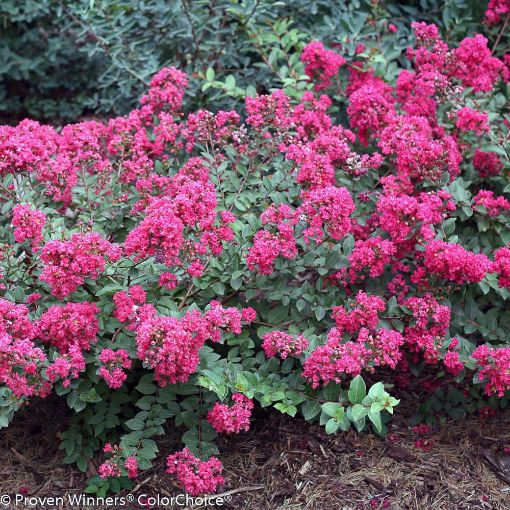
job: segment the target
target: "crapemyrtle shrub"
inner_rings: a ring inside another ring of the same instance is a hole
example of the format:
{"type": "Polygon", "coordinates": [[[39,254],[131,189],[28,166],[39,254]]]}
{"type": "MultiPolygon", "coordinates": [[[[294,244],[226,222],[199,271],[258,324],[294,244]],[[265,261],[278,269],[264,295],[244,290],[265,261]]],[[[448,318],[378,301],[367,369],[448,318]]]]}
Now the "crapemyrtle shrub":
{"type": "Polygon", "coordinates": [[[464,380],[486,396],[503,402],[510,386],[509,306],[510,270],[508,179],[510,128],[504,106],[508,101],[509,62],[500,44],[505,23],[497,21],[492,38],[476,33],[447,43],[437,25],[413,22],[414,44],[390,61],[383,54],[399,37],[397,24],[374,28],[374,34],[342,46],[310,39],[300,54],[289,54],[289,80],[283,89],[248,96],[233,109],[183,111],[190,77],[175,67],[162,68],[152,78],[137,107],[125,116],[66,125],[59,129],[30,120],[0,128],[1,257],[0,342],[0,425],[7,426],[15,411],[35,398],[61,395],[74,413],[61,439],[66,461],[86,471],[92,458],[100,464],[88,490],[102,494],[127,487],[158,455],[157,439],[169,423],[182,432],[183,448],[167,456],[165,471],[192,495],[215,491],[224,481],[215,437],[245,432],[257,405],[323,424],[327,432],[369,429],[384,436],[398,400],[387,392],[390,373],[394,384],[404,387],[410,377],[435,372],[438,387],[464,380]]]}

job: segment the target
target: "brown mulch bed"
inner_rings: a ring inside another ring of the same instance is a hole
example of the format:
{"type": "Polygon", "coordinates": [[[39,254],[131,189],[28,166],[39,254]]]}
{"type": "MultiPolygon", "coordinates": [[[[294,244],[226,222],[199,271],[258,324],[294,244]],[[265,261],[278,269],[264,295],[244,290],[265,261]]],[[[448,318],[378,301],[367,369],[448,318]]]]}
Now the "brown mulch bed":
{"type": "MultiPolygon", "coordinates": [[[[426,452],[415,445],[417,437],[402,420],[396,419],[390,439],[382,439],[370,434],[358,435],[352,432],[335,436],[326,436],[320,427],[273,412],[260,411],[250,433],[221,440],[220,449],[226,480],[225,488],[228,501],[222,508],[233,510],[284,510],[307,509],[328,510],[387,509],[446,510],[481,509],[510,509],[510,484],[503,478],[510,475],[510,458],[505,455],[510,445],[510,413],[504,413],[486,421],[473,417],[435,429],[427,437],[432,445],[426,452]],[[491,467],[487,457],[496,465],[491,467]]],[[[58,450],[59,432],[65,429],[67,414],[65,406],[55,399],[34,404],[19,412],[11,427],[0,432],[0,494],[15,493],[25,490],[32,496],[56,496],[68,492],[83,492],[86,476],[62,462],[62,455],[58,450]]],[[[164,474],[164,456],[176,448],[176,435],[171,432],[161,443],[161,456],[153,471],[144,473],[133,492],[165,496],[179,492],[171,478],[164,474]]],[[[136,505],[122,508],[142,508],[136,505]]]]}
{"type": "Polygon", "coordinates": [[[396,432],[390,440],[384,440],[372,435],[361,436],[351,433],[338,436],[325,436],[320,428],[272,415],[267,425],[254,430],[249,436],[237,438],[231,441],[222,458],[229,475],[229,487],[263,484],[261,491],[237,495],[231,508],[304,509],[360,509],[369,508],[450,510],[463,509],[510,509],[510,486],[496,476],[485,461],[483,452],[510,442],[510,414],[493,419],[490,423],[474,419],[447,425],[428,436],[432,444],[428,452],[415,446],[416,435],[407,430],[396,432]]]}

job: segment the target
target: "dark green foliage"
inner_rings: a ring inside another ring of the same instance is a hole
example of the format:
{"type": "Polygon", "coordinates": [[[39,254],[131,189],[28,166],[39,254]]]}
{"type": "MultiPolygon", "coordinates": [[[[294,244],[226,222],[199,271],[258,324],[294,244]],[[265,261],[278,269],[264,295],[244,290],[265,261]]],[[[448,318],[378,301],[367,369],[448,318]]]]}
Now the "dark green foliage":
{"type": "Polygon", "coordinates": [[[486,3],[475,0],[409,0],[405,2],[360,0],[345,1],[325,0],[272,1],[265,0],[4,0],[0,3],[0,22],[2,27],[0,77],[0,114],[5,122],[13,122],[25,116],[48,121],[67,121],[89,114],[124,114],[132,108],[153,74],[165,65],[174,65],[186,71],[191,77],[188,106],[194,110],[213,99],[217,108],[228,108],[231,102],[228,98],[245,90],[263,92],[286,83],[286,72],[294,62],[280,63],[278,53],[292,54],[311,39],[319,39],[327,43],[341,43],[352,51],[361,33],[378,32],[390,21],[398,26],[400,39],[407,41],[410,20],[427,19],[443,26],[453,34],[468,34],[474,27],[466,13],[472,12],[471,20],[479,23],[486,3]],[[208,67],[214,70],[212,86],[201,88],[208,67]],[[224,81],[231,74],[235,80],[224,81]]]}

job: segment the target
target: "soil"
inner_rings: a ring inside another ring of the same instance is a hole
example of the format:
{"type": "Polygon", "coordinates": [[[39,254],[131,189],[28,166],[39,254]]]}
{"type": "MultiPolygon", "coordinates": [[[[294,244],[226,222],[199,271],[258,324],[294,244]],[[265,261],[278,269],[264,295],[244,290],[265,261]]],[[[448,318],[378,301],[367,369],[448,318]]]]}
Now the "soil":
{"type": "MultiPolygon", "coordinates": [[[[510,509],[510,413],[506,412],[485,420],[477,416],[435,428],[425,436],[426,443],[420,447],[416,445],[417,436],[401,417],[394,420],[391,435],[385,439],[371,434],[360,435],[353,432],[328,437],[320,427],[270,411],[258,411],[250,433],[222,439],[219,445],[226,482],[221,490],[225,501],[223,508],[230,510],[301,510],[410,509],[417,510],[510,509]]],[[[60,431],[65,430],[68,414],[66,407],[57,399],[51,398],[44,401],[36,402],[18,412],[12,425],[0,432],[0,494],[25,493],[30,496],[42,497],[84,492],[87,477],[74,468],[63,464],[63,455],[58,449],[60,431]]],[[[180,494],[172,478],[164,473],[164,456],[178,448],[178,433],[170,431],[160,444],[161,456],[152,470],[143,473],[131,493],[166,496],[180,494]]],[[[137,504],[117,508],[140,509],[137,504]]],[[[31,506],[46,510],[58,507],[31,506]]],[[[181,508],[207,508],[203,505],[181,508]]]]}

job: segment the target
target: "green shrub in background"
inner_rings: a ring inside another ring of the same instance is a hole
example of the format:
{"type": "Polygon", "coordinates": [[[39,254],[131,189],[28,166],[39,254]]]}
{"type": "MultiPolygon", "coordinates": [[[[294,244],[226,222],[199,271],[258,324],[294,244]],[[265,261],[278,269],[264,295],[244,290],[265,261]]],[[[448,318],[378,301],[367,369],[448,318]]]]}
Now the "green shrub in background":
{"type": "Polygon", "coordinates": [[[7,0],[0,3],[0,24],[2,32],[0,43],[0,113],[4,120],[14,120],[23,116],[31,116],[48,119],[71,118],[83,114],[88,97],[92,98],[98,89],[97,78],[101,68],[98,61],[92,60],[85,54],[80,51],[76,41],[77,34],[69,20],[61,15],[57,2],[50,0],[7,0]]]}
{"type": "Polygon", "coordinates": [[[357,40],[379,32],[389,20],[398,26],[400,44],[391,48],[396,56],[408,45],[409,21],[422,18],[443,26],[450,37],[467,34],[473,31],[482,18],[486,2],[475,0],[426,0],[402,2],[370,0],[337,1],[333,0],[308,1],[232,0],[4,0],[0,4],[0,22],[2,27],[0,77],[0,114],[5,122],[12,122],[26,116],[59,122],[90,114],[124,114],[133,108],[151,76],[163,66],[173,65],[187,72],[191,79],[188,106],[193,109],[213,99],[218,108],[229,107],[232,98],[256,91],[262,93],[287,84],[289,70],[295,62],[286,62],[286,55],[297,55],[306,41],[318,39],[328,43],[341,43],[351,55],[357,40]],[[202,88],[204,77],[210,82],[202,88]]]}

